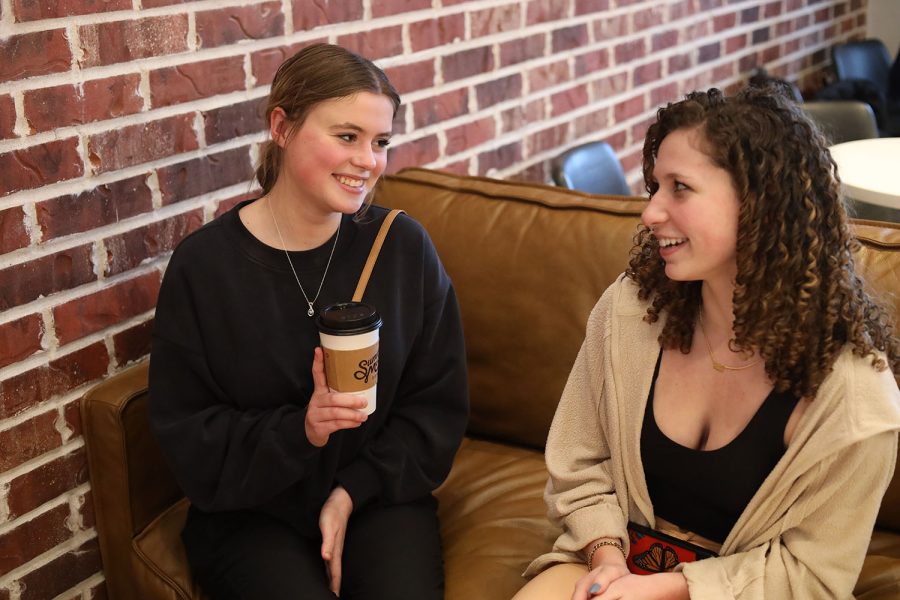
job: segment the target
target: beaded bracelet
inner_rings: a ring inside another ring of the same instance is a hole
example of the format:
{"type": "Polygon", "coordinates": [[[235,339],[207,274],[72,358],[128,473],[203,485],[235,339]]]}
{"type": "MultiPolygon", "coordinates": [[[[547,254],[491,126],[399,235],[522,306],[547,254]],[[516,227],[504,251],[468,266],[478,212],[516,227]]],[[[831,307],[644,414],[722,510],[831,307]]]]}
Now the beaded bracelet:
{"type": "Polygon", "coordinates": [[[598,549],[604,546],[611,546],[617,548],[622,554],[624,559],[628,560],[621,542],[610,540],[604,540],[594,544],[591,548],[588,554],[587,563],[588,568],[592,570],[592,563],[594,555],[598,549]]]}

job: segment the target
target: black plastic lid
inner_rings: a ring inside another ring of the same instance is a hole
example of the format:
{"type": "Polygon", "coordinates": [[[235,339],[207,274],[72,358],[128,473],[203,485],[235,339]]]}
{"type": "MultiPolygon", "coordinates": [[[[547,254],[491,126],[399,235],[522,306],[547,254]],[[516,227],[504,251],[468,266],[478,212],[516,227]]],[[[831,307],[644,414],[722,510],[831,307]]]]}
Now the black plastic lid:
{"type": "Polygon", "coordinates": [[[317,326],[320,332],[332,335],[355,335],[377,329],[382,325],[382,321],[374,306],[359,302],[344,302],[331,305],[321,310],[316,320],[317,326]]]}

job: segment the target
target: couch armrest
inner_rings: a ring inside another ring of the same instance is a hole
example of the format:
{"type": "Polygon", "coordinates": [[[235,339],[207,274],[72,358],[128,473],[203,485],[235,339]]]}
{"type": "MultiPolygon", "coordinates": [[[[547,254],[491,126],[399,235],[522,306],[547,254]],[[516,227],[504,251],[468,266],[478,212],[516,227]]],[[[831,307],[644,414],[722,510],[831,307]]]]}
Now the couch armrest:
{"type": "Polygon", "coordinates": [[[183,496],[174,479],[149,428],[147,410],[147,376],[149,363],[145,361],[105,380],[86,393],[81,402],[81,412],[101,554],[110,595],[114,598],[139,598],[141,592],[134,587],[132,541],[149,523],[183,496]]]}

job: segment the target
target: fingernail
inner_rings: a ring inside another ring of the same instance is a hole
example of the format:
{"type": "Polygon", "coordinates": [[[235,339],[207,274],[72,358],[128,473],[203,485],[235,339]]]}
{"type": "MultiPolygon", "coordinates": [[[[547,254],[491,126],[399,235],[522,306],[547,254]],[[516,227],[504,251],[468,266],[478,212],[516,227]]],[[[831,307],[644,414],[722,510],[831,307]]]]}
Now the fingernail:
{"type": "Polygon", "coordinates": [[[589,593],[593,595],[595,595],[599,593],[601,589],[601,585],[598,583],[594,583],[589,589],[589,593]]]}

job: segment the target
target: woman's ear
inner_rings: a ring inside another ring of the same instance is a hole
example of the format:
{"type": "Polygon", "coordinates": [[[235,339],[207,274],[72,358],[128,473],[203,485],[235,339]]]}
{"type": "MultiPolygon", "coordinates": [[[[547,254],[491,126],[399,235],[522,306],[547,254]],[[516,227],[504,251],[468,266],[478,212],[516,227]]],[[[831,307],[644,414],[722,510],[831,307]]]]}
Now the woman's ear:
{"type": "Polygon", "coordinates": [[[276,107],[271,112],[269,120],[271,138],[276,145],[283,149],[286,144],[289,131],[289,123],[285,111],[280,107],[276,107]]]}

